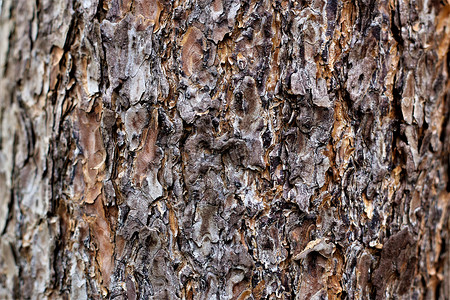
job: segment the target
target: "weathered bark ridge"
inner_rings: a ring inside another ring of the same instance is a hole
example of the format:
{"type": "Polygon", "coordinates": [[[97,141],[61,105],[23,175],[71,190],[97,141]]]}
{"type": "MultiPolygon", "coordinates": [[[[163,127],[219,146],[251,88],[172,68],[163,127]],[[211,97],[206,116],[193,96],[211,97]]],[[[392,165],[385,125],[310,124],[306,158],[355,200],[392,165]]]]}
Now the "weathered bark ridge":
{"type": "Polygon", "coordinates": [[[0,298],[110,299],[385,299],[448,299],[450,295],[449,226],[450,85],[449,81],[450,5],[448,1],[361,0],[261,1],[246,0],[180,1],[155,0],[4,0],[0,2],[0,298]]]}

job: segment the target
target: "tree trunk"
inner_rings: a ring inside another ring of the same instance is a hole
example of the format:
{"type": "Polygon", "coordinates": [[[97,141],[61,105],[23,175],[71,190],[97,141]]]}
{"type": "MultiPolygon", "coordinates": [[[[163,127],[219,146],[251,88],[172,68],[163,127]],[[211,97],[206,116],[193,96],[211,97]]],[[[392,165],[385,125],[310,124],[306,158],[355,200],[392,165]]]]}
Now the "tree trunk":
{"type": "Polygon", "coordinates": [[[153,0],[0,0],[0,299],[450,299],[449,221],[450,85],[449,77],[450,1],[363,0],[255,1],[243,0],[185,1],[153,0]]]}

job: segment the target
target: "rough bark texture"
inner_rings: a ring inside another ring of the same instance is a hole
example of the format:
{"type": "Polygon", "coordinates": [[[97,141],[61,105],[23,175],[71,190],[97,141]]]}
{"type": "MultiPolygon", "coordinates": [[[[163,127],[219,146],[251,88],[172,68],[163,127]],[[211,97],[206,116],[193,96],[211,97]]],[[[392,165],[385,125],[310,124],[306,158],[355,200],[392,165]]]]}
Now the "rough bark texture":
{"type": "Polygon", "coordinates": [[[364,0],[355,1],[155,0],[0,0],[0,298],[100,299],[450,299],[449,216],[450,85],[449,81],[450,5],[448,1],[364,0]]]}

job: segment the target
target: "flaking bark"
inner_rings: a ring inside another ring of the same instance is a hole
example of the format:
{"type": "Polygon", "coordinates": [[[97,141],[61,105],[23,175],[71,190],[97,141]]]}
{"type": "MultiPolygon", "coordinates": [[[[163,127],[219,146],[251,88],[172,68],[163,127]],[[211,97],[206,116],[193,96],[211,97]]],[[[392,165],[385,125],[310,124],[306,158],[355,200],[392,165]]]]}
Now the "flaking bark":
{"type": "Polygon", "coordinates": [[[2,0],[0,6],[0,299],[13,299],[450,299],[449,221],[450,89],[449,75],[450,3],[446,1],[369,0],[258,1],[250,0],[176,1],[162,0],[2,0]]]}

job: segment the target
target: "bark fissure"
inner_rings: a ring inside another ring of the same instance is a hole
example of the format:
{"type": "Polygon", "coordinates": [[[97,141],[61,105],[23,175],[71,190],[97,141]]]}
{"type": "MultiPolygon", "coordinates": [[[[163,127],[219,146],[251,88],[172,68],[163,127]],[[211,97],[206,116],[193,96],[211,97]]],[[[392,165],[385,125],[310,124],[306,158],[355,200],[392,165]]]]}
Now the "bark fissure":
{"type": "Polygon", "coordinates": [[[409,1],[397,0],[344,1],[336,0],[290,1],[216,0],[192,1],[141,0],[5,0],[0,2],[0,166],[0,298],[129,299],[390,299],[449,298],[449,229],[450,85],[449,81],[450,5],[447,1],[409,1]]]}

